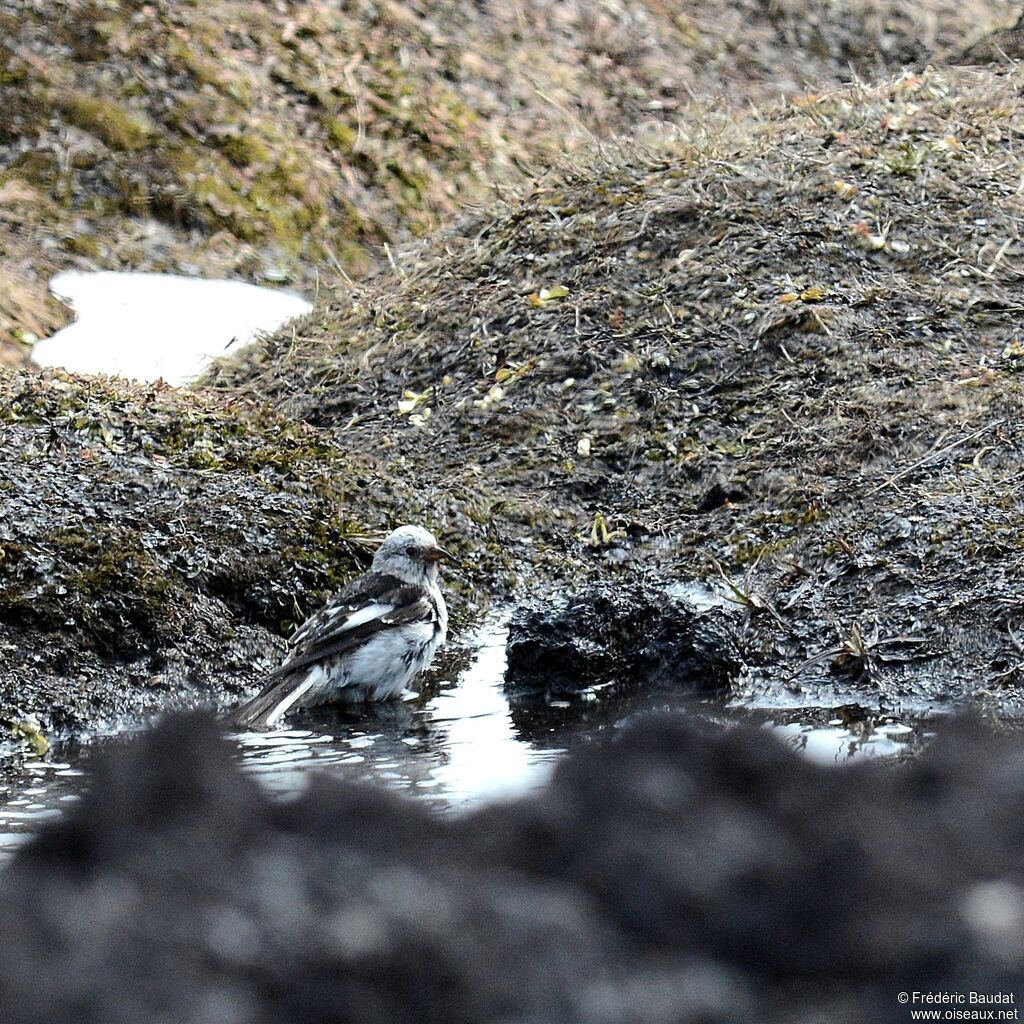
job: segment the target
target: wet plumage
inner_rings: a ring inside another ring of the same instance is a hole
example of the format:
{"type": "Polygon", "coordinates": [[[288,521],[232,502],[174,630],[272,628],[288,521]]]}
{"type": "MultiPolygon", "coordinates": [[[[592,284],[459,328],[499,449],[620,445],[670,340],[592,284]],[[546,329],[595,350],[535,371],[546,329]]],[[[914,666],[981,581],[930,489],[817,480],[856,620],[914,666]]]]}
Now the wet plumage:
{"type": "Polygon", "coordinates": [[[447,633],[447,611],[438,581],[438,561],[447,554],[426,529],[407,525],[393,532],[378,549],[369,571],[350,583],[323,608],[304,622],[291,639],[290,650],[282,665],[269,676],[262,692],[228,717],[234,727],[256,729],[269,728],[294,709],[330,702],[355,703],[396,698],[432,660],[447,633]]]}

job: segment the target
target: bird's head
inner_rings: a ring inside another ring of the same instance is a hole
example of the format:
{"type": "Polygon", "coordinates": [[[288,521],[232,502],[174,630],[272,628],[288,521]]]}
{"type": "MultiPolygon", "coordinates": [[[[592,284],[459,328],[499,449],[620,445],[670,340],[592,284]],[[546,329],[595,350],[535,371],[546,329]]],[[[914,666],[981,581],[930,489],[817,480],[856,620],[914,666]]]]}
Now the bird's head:
{"type": "Polygon", "coordinates": [[[394,530],[385,540],[375,554],[372,565],[373,571],[391,575],[413,585],[425,585],[436,582],[438,575],[438,563],[445,558],[452,558],[451,554],[439,545],[431,532],[419,526],[407,525],[394,530]]]}

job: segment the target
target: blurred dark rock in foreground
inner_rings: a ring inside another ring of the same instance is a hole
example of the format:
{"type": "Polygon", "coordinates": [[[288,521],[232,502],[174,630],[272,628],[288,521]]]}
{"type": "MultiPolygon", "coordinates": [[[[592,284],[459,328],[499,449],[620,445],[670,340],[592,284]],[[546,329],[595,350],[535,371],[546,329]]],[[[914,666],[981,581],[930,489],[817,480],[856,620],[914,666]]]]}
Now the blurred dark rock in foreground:
{"type": "Polygon", "coordinates": [[[723,1022],[909,1020],[900,991],[1019,993],[1024,955],[1024,741],[989,735],[979,724],[950,727],[920,760],[899,768],[871,764],[826,770],[796,757],[763,731],[706,734],[678,719],[646,719],[612,743],[590,747],[567,760],[547,792],[452,821],[384,792],[321,779],[297,802],[271,802],[241,771],[206,718],[174,719],[109,756],[79,808],[24,849],[0,876],[0,1021],[80,1024],[435,1021],[723,1022]]]}

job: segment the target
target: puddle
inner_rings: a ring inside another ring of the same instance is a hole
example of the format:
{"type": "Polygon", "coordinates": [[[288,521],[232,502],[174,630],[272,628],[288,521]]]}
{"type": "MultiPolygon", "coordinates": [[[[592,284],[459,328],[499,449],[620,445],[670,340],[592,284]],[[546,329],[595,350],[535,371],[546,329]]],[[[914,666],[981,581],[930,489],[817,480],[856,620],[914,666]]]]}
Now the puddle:
{"type": "Polygon", "coordinates": [[[690,580],[673,584],[666,588],[667,593],[687,605],[696,612],[703,612],[714,608],[735,609],[736,603],[734,595],[728,594],[720,584],[710,584],[695,580],[690,580]]]}
{"type": "Polygon", "coordinates": [[[86,771],[84,763],[89,755],[77,744],[67,744],[58,757],[53,753],[45,759],[28,762],[20,768],[17,786],[5,787],[0,784],[0,859],[6,856],[45,823],[60,816],[63,811],[79,799],[86,771]]]}
{"type": "Polygon", "coordinates": [[[465,809],[492,798],[513,797],[543,784],[562,750],[539,747],[520,738],[501,690],[507,631],[499,621],[490,622],[473,638],[474,660],[454,685],[426,702],[386,704],[366,712],[327,708],[313,709],[292,718],[295,728],[267,733],[247,733],[237,736],[245,769],[257,775],[273,791],[287,795],[301,791],[312,768],[347,778],[373,781],[420,796],[447,810],[465,809]]]}
{"type": "Polygon", "coordinates": [[[259,332],[270,332],[312,308],[304,298],[286,291],[260,287],[236,280],[212,280],[151,273],[70,271],[56,275],[50,282],[51,291],[74,306],[76,322],[33,346],[32,361],[40,367],[62,367],[72,372],[117,375],[147,381],[163,380],[172,385],[182,385],[202,371],[212,359],[250,343],[259,332]]]}
{"type": "MultiPolygon", "coordinates": [[[[664,693],[640,693],[626,700],[583,702],[573,707],[564,702],[532,712],[510,708],[502,692],[507,631],[500,618],[492,618],[470,639],[475,658],[454,685],[428,698],[355,711],[329,707],[308,710],[290,720],[290,729],[234,735],[243,768],[274,794],[285,797],[301,793],[314,770],[349,779],[374,782],[424,800],[445,813],[458,813],[492,800],[518,796],[543,785],[568,746],[616,728],[644,712],[681,708],[725,728],[749,724],[773,730],[791,748],[821,764],[838,764],[862,758],[898,759],[916,753],[930,740],[935,719],[898,719],[852,705],[835,708],[755,708],[730,705],[726,699],[669,697],[664,693]]],[[[47,758],[26,764],[13,787],[0,787],[0,859],[5,857],[45,822],[59,816],[80,794],[90,761],[110,739],[84,744],[56,744],[47,758]]]]}
{"type": "MultiPolygon", "coordinates": [[[[471,640],[475,658],[453,686],[422,702],[382,705],[367,712],[331,708],[311,709],[291,719],[292,728],[265,733],[247,733],[235,735],[243,768],[274,794],[287,797],[303,791],[311,771],[323,771],[339,777],[375,782],[425,800],[447,812],[466,810],[489,800],[514,797],[544,784],[564,749],[559,746],[541,746],[523,738],[513,723],[508,705],[501,691],[507,630],[496,618],[483,626],[471,640]]],[[[6,857],[45,822],[60,815],[80,794],[90,761],[110,738],[87,744],[55,744],[48,758],[28,763],[6,793],[0,785],[0,859],[6,857]]]]}
{"type": "Polygon", "coordinates": [[[799,722],[783,724],[773,723],[769,726],[787,745],[818,763],[831,764],[863,758],[896,758],[915,753],[931,737],[931,733],[904,723],[892,722],[854,730],[834,721],[822,726],[799,722]]]}

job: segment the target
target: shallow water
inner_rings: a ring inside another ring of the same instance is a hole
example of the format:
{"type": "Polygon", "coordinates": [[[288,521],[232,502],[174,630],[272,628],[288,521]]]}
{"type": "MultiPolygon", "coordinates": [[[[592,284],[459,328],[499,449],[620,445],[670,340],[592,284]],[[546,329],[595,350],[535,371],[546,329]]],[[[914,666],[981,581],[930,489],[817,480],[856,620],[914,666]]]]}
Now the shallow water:
{"type": "MultiPolygon", "coordinates": [[[[897,758],[916,752],[929,739],[928,723],[873,718],[847,706],[837,716],[831,709],[738,707],[720,699],[689,699],[649,693],[607,704],[597,701],[575,707],[565,704],[529,711],[510,708],[501,688],[505,665],[504,646],[507,632],[500,618],[493,618],[472,637],[473,660],[452,686],[421,700],[382,706],[368,713],[325,708],[297,715],[287,730],[235,735],[241,764],[270,791],[283,797],[300,793],[313,771],[377,783],[427,801],[445,813],[458,813],[491,800],[515,797],[543,785],[567,748],[617,728],[646,710],[681,709],[726,728],[749,723],[772,729],[792,748],[820,763],[837,764],[866,757],[897,758]]],[[[7,856],[44,824],[56,818],[77,799],[87,782],[89,763],[112,737],[91,742],[57,744],[45,758],[27,764],[12,792],[0,790],[0,858],[7,856]]]]}
{"type": "Polygon", "coordinates": [[[514,796],[544,783],[561,751],[557,748],[541,748],[518,735],[500,686],[505,664],[504,648],[507,631],[498,619],[485,625],[473,639],[474,659],[454,685],[428,700],[385,705],[370,711],[346,712],[335,709],[314,709],[292,719],[297,727],[268,733],[248,733],[237,736],[246,770],[256,774],[273,791],[286,794],[301,791],[310,769],[322,769],[350,778],[377,781],[391,788],[405,790],[450,810],[470,807],[489,798],[514,796]]]}
{"type": "Polygon", "coordinates": [[[6,790],[0,786],[0,859],[8,855],[47,822],[59,818],[65,809],[78,800],[86,777],[86,766],[92,751],[77,744],[66,744],[61,750],[53,749],[47,757],[26,763],[18,775],[19,786],[6,790]]]}
{"type": "Polygon", "coordinates": [[[39,367],[62,367],[71,372],[116,375],[146,381],[161,379],[172,385],[182,385],[196,376],[214,359],[248,344],[259,332],[270,332],[312,308],[304,298],[288,291],[258,287],[241,281],[200,279],[166,274],[123,272],[71,272],[57,274],[50,282],[51,292],[72,304],[77,319],[67,327],[34,346],[31,359],[39,367]]]}

